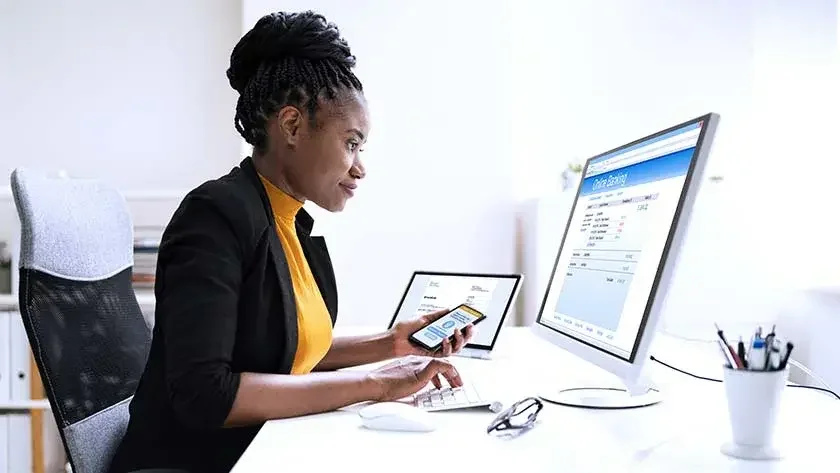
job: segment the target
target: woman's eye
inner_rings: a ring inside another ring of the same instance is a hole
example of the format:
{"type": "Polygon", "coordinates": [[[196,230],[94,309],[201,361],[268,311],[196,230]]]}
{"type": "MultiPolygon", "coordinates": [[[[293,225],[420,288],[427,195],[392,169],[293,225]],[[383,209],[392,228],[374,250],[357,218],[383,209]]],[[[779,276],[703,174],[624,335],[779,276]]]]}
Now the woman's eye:
{"type": "Polygon", "coordinates": [[[350,141],[349,143],[348,141],[348,147],[349,151],[353,152],[354,151],[359,147],[359,143],[358,143],[354,141],[350,141]]]}

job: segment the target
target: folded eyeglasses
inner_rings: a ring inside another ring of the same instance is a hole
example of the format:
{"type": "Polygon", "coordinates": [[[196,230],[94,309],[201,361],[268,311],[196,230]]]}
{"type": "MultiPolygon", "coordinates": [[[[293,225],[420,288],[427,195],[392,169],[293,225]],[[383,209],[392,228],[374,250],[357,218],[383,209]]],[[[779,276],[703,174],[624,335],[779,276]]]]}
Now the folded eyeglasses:
{"type": "Polygon", "coordinates": [[[543,403],[538,399],[534,397],[528,397],[517,402],[502,412],[488,425],[487,430],[488,434],[495,431],[502,431],[510,429],[523,429],[531,427],[535,422],[538,414],[543,408],[543,403]]]}

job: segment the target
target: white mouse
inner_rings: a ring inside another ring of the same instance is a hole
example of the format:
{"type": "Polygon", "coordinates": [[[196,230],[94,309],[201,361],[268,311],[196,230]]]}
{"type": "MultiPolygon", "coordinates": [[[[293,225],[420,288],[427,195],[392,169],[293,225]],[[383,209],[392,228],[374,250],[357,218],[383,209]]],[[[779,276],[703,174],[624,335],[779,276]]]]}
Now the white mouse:
{"type": "Polygon", "coordinates": [[[383,402],[369,405],[359,410],[359,414],[363,425],[369,429],[380,430],[418,432],[430,432],[435,430],[436,426],[429,412],[402,402],[383,402]]]}

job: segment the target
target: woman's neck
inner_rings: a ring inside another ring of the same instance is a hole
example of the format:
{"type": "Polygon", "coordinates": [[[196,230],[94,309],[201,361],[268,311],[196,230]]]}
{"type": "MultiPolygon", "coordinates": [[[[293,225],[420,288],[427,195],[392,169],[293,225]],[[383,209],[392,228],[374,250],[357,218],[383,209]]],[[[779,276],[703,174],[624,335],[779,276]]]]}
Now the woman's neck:
{"type": "Polygon", "coordinates": [[[253,159],[255,167],[258,173],[283,192],[302,203],[304,203],[306,199],[291,186],[281,166],[275,164],[278,160],[265,155],[261,155],[255,151],[253,154],[253,159]]]}

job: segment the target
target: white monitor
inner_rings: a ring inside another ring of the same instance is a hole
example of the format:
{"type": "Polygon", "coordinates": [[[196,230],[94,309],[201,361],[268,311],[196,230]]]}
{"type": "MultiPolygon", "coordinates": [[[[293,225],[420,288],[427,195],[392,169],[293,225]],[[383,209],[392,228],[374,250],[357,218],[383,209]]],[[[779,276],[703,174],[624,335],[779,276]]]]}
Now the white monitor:
{"type": "Polygon", "coordinates": [[[459,354],[463,356],[475,358],[488,358],[496,343],[501,328],[516,299],[521,286],[522,274],[461,273],[426,271],[415,271],[411,277],[390,323],[389,328],[399,321],[408,320],[427,313],[445,309],[452,309],[465,302],[485,315],[486,319],[476,326],[473,338],[459,354]]]}
{"type": "Polygon", "coordinates": [[[719,115],[707,114],[588,159],[579,186],[534,329],[535,333],[571,353],[617,376],[628,387],[626,391],[605,388],[556,390],[542,395],[545,400],[572,406],[610,408],[640,407],[658,402],[660,396],[641,372],[649,357],[648,349],[654,336],[662,307],[694,199],[700,184],[719,115]]]}

